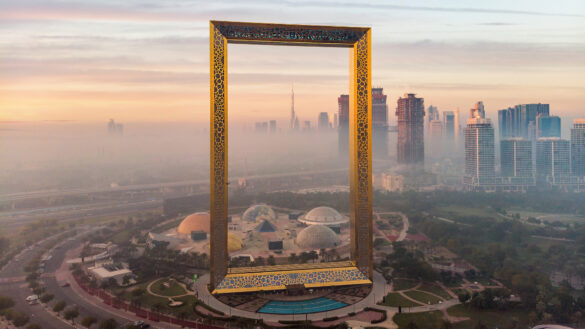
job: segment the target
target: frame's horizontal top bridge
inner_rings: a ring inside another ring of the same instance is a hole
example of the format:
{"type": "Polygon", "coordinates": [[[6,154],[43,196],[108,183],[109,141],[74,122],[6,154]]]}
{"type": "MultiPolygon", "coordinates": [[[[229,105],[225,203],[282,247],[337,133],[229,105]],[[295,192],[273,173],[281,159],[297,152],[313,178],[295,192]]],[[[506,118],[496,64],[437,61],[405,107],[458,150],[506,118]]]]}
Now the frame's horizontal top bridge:
{"type": "Polygon", "coordinates": [[[238,22],[214,21],[210,21],[221,33],[226,38],[229,43],[277,44],[284,45],[296,45],[346,47],[352,47],[370,28],[352,27],[326,26],[300,25],[292,25],[238,22]]]}

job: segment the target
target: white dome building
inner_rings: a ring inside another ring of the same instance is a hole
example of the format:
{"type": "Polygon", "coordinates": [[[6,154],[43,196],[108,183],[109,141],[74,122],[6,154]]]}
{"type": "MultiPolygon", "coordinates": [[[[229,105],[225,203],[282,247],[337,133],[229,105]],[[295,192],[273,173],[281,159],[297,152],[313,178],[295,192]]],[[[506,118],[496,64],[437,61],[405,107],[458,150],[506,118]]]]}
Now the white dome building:
{"type": "Polygon", "coordinates": [[[334,231],[330,228],[324,225],[312,225],[300,231],[296,239],[297,245],[303,248],[310,249],[322,249],[333,248],[341,244],[341,240],[334,231]]]}
{"type": "Polygon", "coordinates": [[[341,215],[338,211],[330,207],[320,206],[322,207],[317,207],[311,210],[299,219],[299,221],[308,225],[317,225],[338,226],[349,223],[349,219],[345,216],[341,215]]]}

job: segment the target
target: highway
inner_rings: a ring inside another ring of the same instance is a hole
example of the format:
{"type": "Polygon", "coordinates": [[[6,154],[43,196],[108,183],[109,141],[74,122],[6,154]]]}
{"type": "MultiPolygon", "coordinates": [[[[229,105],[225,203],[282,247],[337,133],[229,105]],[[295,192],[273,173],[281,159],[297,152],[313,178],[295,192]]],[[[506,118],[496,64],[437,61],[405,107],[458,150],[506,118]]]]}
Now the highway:
{"type": "MultiPolygon", "coordinates": [[[[198,180],[191,180],[175,182],[131,185],[126,186],[114,187],[88,188],[63,189],[47,190],[27,192],[0,194],[0,202],[12,201],[36,198],[40,198],[59,197],[77,195],[102,193],[117,192],[137,191],[177,187],[204,184],[209,184],[209,179],[202,179],[198,180]]],[[[272,174],[254,175],[245,178],[249,180],[284,177],[288,177],[339,172],[349,173],[347,168],[335,168],[337,169],[318,170],[314,171],[294,172],[276,173],[272,174]]]]}
{"type": "Polygon", "coordinates": [[[135,202],[111,203],[89,207],[67,208],[51,213],[44,213],[34,212],[30,215],[23,214],[21,211],[19,216],[7,216],[6,213],[0,213],[0,221],[4,229],[8,231],[13,231],[18,228],[27,224],[41,219],[46,220],[56,219],[61,223],[83,218],[85,220],[107,216],[128,214],[157,209],[162,206],[162,200],[148,200],[135,202]]]}

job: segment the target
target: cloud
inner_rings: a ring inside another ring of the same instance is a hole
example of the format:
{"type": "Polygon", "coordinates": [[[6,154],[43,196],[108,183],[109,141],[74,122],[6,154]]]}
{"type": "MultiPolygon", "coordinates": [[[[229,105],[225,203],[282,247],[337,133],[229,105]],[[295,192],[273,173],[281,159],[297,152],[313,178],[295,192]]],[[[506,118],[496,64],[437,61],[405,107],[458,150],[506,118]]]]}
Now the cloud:
{"type": "Polygon", "coordinates": [[[585,18],[585,14],[556,12],[546,12],[526,10],[495,9],[483,8],[459,7],[446,7],[424,6],[410,6],[404,5],[382,4],[361,3],[349,2],[328,2],[324,3],[312,2],[289,2],[290,5],[310,7],[323,7],[332,8],[330,7],[345,8],[374,9],[381,10],[394,10],[417,11],[440,12],[463,13],[480,13],[499,14],[518,15],[541,16],[549,16],[570,17],[585,18]]]}

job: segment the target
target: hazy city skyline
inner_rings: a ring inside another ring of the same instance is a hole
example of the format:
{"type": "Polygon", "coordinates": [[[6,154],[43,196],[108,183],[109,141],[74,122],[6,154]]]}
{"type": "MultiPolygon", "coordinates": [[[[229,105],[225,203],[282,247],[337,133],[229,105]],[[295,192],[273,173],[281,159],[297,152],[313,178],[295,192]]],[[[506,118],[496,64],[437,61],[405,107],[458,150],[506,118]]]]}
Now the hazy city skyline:
{"type": "MultiPolygon", "coordinates": [[[[3,36],[0,87],[0,121],[72,120],[101,122],[113,117],[122,122],[141,121],[184,121],[207,122],[209,108],[208,19],[309,24],[371,26],[373,30],[373,86],[384,86],[390,110],[394,108],[397,98],[405,93],[415,93],[440,109],[467,109],[479,99],[484,101],[488,118],[496,119],[497,111],[513,104],[547,102],[558,116],[578,116],[585,106],[583,73],[585,68],[585,3],[565,0],[562,4],[541,1],[531,2],[529,11],[524,4],[498,1],[476,5],[455,1],[443,1],[440,6],[426,0],[406,5],[385,3],[291,2],[280,5],[262,1],[244,5],[237,2],[168,2],[154,4],[142,1],[120,3],[91,1],[76,3],[33,1],[7,1],[0,5],[3,36]],[[327,18],[317,14],[324,7],[330,12],[327,18]]],[[[295,83],[296,109],[299,117],[314,120],[319,112],[337,112],[335,98],[348,90],[348,52],[342,49],[229,45],[229,82],[230,120],[251,121],[258,117],[287,120],[290,108],[290,83],[295,83]]]]}

